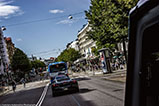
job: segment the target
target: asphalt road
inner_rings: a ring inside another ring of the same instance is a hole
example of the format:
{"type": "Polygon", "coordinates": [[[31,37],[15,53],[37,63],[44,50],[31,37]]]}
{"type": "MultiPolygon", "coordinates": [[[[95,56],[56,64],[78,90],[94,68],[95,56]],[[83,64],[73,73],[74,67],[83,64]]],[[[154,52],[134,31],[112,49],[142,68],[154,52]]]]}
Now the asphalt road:
{"type": "Polygon", "coordinates": [[[78,78],[79,85],[80,91],[81,92],[77,93],[66,92],[55,97],[52,97],[52,94],[51,87],[48,88],[48,91],[44,100],[42,104],[42,106],[123,106],[124,100],[124,94],[125,84],[123,83],[116,82],[104,80],[100,78],[102,77],[91,77],[89,78],[78,78]]]}
{"type": "MultiPolygon", "coordinates": [[[[125,83],[110,81],[102,79],[102,77],[98,76],[94,77],[87,77],[75,78],[77,79],[79,84],[80,92],[78,93],[65,92],[55,97],[52,97],[52,93],[50,85],[47,91],[46,95],[42,103],[42,106],[123,106],[124,100],[124,95],[125,83]]],[[[38,102],[40,98],[43,93],[46,83],[40,82],[36,82],[38,83],[32,83],[29,85],[28,83],[28,88],[16,90],[18,91],[15,93],[11,93],[1,96],[0,95],[0,106],[3,104],[19,104],[13,106],[32,106],[29,104],[33,104],[33,106],[35,106],[38,102]]],[[[4,105],[2,105],[2,106],[6,106],[4,105]]]]}

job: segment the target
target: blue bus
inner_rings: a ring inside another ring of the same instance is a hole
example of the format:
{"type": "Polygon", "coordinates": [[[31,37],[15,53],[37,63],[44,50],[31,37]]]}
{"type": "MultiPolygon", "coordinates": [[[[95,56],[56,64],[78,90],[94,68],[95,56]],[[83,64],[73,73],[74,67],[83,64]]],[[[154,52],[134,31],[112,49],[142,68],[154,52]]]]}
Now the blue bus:
{"type": "Polygon", "coordinates": [[[51,83],[52,83],[55,77],[56,76],[60,74],[63,74],[68,75],[67,63],[66,63],[62,61],[61,62],[57,62],[51,63],[48,65],[48,71],[51,83]]]}

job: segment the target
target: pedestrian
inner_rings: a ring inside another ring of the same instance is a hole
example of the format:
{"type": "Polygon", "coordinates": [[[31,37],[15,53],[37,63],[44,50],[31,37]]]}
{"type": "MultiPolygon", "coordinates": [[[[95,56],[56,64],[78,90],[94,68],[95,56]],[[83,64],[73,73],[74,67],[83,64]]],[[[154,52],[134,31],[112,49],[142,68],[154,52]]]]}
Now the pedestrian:
{"type": "Polygon", "coordinates": [[[23,82],[23,83],[24,89],[26,85],[26,81],[24,77],[23,82]]]}
{"type": "Polygon", "coordinates": [[[15,93],[16,87],[16,83],[13,79],[12,81],[12,89],[15,93]]]}
{"type": "Polygon", "coordinates": [[[26,81],[25,78],[22,78],[21,81],[23,84],[24,89],[26,85],[26,81]]]}
{"type": "Polygon", "coordinates": [[[116,67],[115,63],[112,63],[112,68],[114,71],[116,67]]]}

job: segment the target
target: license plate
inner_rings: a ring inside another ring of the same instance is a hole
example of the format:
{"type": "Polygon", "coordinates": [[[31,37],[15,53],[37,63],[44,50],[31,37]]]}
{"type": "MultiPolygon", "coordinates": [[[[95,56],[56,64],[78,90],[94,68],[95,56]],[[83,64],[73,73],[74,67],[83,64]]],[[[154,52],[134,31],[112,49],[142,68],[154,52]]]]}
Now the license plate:
{"type": "Polygon", "coordinates": [[[64,90],[68,90],[68,88],[64,88],[64,90]]]}

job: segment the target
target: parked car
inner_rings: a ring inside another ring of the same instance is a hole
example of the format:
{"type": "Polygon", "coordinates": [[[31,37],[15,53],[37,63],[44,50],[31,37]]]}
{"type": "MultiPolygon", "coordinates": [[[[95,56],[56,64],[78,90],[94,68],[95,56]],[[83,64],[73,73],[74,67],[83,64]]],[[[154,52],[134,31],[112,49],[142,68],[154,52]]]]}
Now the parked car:
{"type": "Polygon", "coordinates": [[[72,91],[79,92],[79,88],[78,83],[76,80],[69,78],[69,76],[65,75],[60,75],[56,76],[52,84],[51,83],[52,91],[52,96],[55,96],[59,93],[61,93],[65,91],[72,91]]]}

